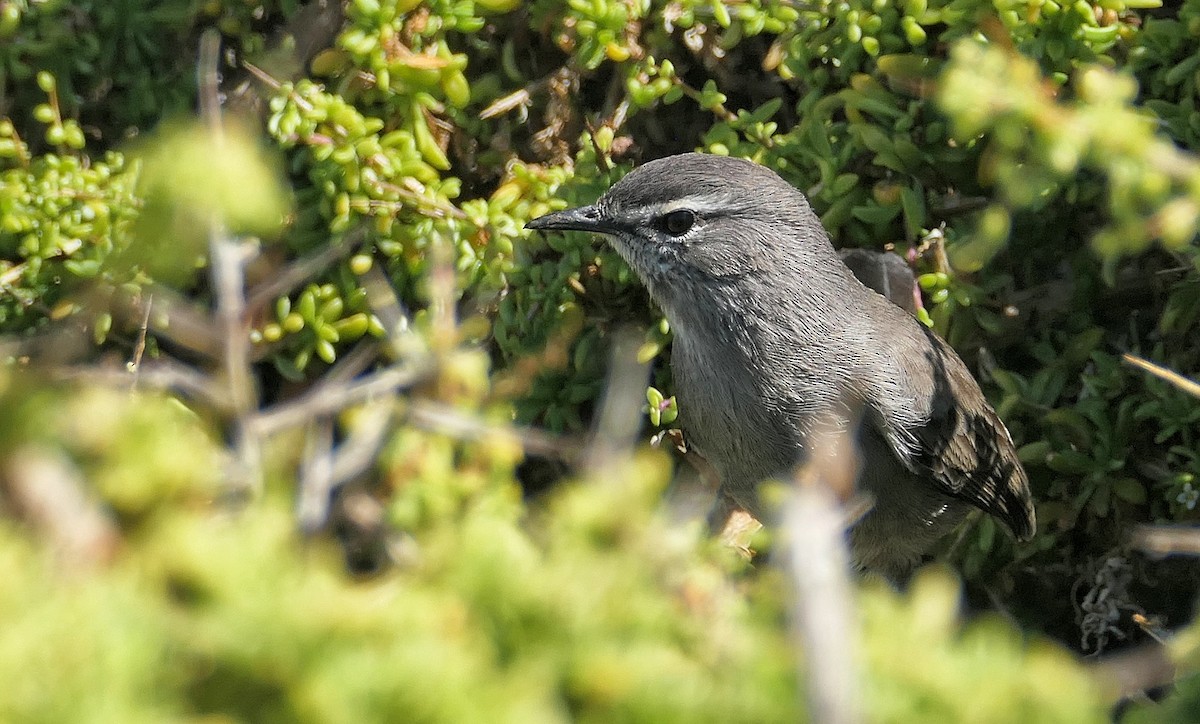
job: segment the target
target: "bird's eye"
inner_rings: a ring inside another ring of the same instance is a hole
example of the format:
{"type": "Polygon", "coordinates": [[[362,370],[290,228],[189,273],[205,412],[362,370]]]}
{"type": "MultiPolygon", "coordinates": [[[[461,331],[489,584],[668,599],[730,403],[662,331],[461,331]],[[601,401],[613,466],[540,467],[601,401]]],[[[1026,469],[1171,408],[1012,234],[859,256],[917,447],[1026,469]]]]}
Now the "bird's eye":
{"type": "Polygon", "coordinates": [[[664,216],[662,221],[663,227],[668,233],[674,236],[681,236],[690,230],[696,221],[696,213],[688,209],[678,209],[668,213],[664,216]]]}

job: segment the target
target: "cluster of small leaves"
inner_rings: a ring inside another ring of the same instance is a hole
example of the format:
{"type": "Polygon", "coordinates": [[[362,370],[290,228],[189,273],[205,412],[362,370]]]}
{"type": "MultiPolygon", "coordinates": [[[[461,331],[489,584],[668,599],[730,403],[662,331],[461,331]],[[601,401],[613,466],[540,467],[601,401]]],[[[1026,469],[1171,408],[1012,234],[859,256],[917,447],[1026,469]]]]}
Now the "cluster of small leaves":
{"type": "MultiPolygon", "coordinates": [[[[990,370],[990,380],[998,390],[997,408],[1006,419],[1019,421],[1018,433],[1025,442],[1018,453],[1033,479],[1049,483],[1039,491],[1038,515],[1041,533],[1034,543],[1017,551],[1025,559],[1055,549],[1071,538],[1086,537],[1099,542],[1120,540],[1131,525],[1150,520],[1196,521],[1195,501],[1189,494],[1200,474],[1200,461],[1195,448],[1200,415],[1194,398],[1167,383],[1151,379],[1122,363],[1120,357],[1102,350],[1103,328],[1093,326],[1077,333],[1051,332],[1028,348],[1039,364],[1035,372],[1028,375],[997,368],[990,370]]],[[[988,568],[988,555],[1001,545],[993,521],[981,521],[979,546],[963,553],[963,571],[974,577],[988,568]]]]}
{"type": "Polygon", "coordinates": [[[269,51],[269,40],[263,32],[277,28],[283,20],[293,17],[301,5],[301,0],[205,0],[192,8],[196,15],[195,22],[216,28],[231,44],[240,57],[260,57],[264,51],[269,51]]]}
{"type": "Polygon", "coordinates": [[[31,155],[10,122],[0,119],[0,142],[11,141],[12,155],[0,172],[0,331],[19,335],[35,333],[51,324],[85,326],[97,346],[105,343],[112,331],[133,331],[142,321],[129,319],[123,327],[113,319],[144,295],[147,284],[155,281],[188,287],[206,262],[204,252],[216,217],[237,233],[274,234],[282,222],[288,205],[287,195],[258,143],[232,126],[219,137],[196,125],[165,128],[130,159],[112,150],[97,158],[77,153],[31,155]],[[257,193],[245,194],[239,184],[250,184],[257,193]]]}
{"type": "MultiPolygon", "coordinates": [[[[337,359],[334,344],[355,342],[367,334],[378,337],[385,332],[378,317],[369,311],[366,301],[366,290],[344,279],[341,288],[331,283],[321,285],[311,284],[298,295],[294,309],[290,297],[280,297],[275,306],[276,320],[251,333],[251,340],[257,343],[274,343],[282,339],[285,334],[298,334],[307,329],[308,334],[303,340],[303,346],[292,360],[277,359],[277,367],[288,379],[301,380],[313,354],[330,365],[337,359]],[[353,291],[342,295],[341,290],[348,287],[353,291]],[[351,306],[347,308],[346,298],[351,306]]],[[[370,269],[370,257],[357,257],[350,263],[361,269],[370,269]]]]}
{"type": "Polygon", "coordinates": [[[903,662],[882,660],[887,651],[870,645],[865,651],[870,673],[869,685],[876,693],[876,705],[871,712],[875,721],[902,722],[925,721],[1008,721],[1077,722],[1110,720],[1106,712],[1096,704],[1096,683],[1073,668],[1062,651],[1041,643],[1027,644],[1000,620],[983,619],[964,631],[956,622],[957,581],[940,571],[932,570],[919,575],[905,597],[887,590],[862,598],[865,640],[893,639],[907,652],[903,662]],[[949,659],[932,652],[951,641],[960,655],[949,659]],[[964,691],[972,692],[970,709],[964,712],[960,703],[964,691]],[[908,621],[907,626],[895,626],[901,621],[908,621]]]}
{"type": "MultiPolygon", "coordinates": [[[[316,58],[313,68],[340,88],[335,94],[310,79],[281,85],[273,96],[268,129],[284,149],[291,149],[292,170],[307,177],[308,183],[297,190],[299,213],[288,240],[293,249],[312,249],[361,222],[370,223],[369,252],[382,259],[385,270],[405,300],[421,299],[427,292],[421,285],[438,258],[456,271],[458,294],[467,295],[486,289],[494,294],[504,286],[523,222],[550,209],[547,202],[564,171],[558,170],[547,175],[515,163],[489,198],[476,198],[456,206],[462,182],[452,175],[448,148],[455,125],[450,120],[472,100],[466,75],[467,55],[450,50],[447,32],[477,33],[485,19],[475,13],[510,10],[505,3],[446,2],[419,7],[415,2],[366,2],[349,5],[348,25],[333,48],[316,58]]],[[[336,359],[335,335],[304,335],[296,322],[263,328],[257,338],[280,342],[275,364],[288,373],[304,369],[314,350],[326,363],[336,359]]],[[[353,310],[362,288],[344,269],[334,275],[344,309],[353,310]]]]}
{"type": "MultiPolygon", "coordinates": [[[[139,170],[119,153],[109,152],[101,158],[84,158],[70,153],[32,155],[10,120],[3,117],[0,121],[0,330],[9,333],[28,333],[44,327],[50,320],[60,320],[78,310],[70,295],[80,290],[81,283],[101,281],[111,286],[131,281],[130,276],[106,271],[103,264],[114,251],[125,247],[130,227],[141,205],[135,190],[139,170]]],[[[112,322],[105,309],[91,309],[98,340],[102,340],[112,322]]]]}
{"type": "MultiPolygon", "coordinates": [[[[305,173],[310,183],[296,191],[299,211],[288,243],[301,250],[316,248],[357,223],[370,223],[372,249],[383,258],[389,274],[409,299],[424,290],[415,288],[427,276],[437,253],[452,260],[462,282],[457,288],[468,289],[485,273],[481,233],[465,234],[463,228],[470,225],[464,212],[452,204],[460,188],[458,179],[441,176],[439,169],[449,168],[446,157],[432,135],[424,108],[419,102],[405,103],[404,115],[395,107],[391,126],[379,116],[365,116],[338,95],[329,94],[307,80],[295,85],[285,84],[273,101],[269,128],[284,147],[303,151],[292,155],[294,171],[305,173]]],[[[314,351],[328,364],[336,360],[335,345],[344,335],[333,331],[339,324],[361,326],[346,316],[362,314],[365,291],[356,278],[373,266],[373,256],[364,252],[340,267],[324,287],[320,317],[329,325],[313,327],[316,316],[303,312],[314,305],[310,289],[294,300],[280,300],[277,323],[263,328],[255,339],[280,343],[281,352],[275,355],[276,364],[290,376],[303,371],[314,351]],[[308,319],[306,334],[306,326],[295,320],[308,319]]],[[[361,335],[348,335],[347,343],[361,335]]]]}
{"type": "MultiPolygon", "coordinates": [[[[197,208],[207,206],[210,194],[236,198],[217,177],[228,171],[271,192],[279,191],[274,181],[256,177],[241,148],[215,153],[203,138],[199,148],[184,141],[151,157],[147,174],[140,160],[129,160],[130,153],[103,152],[130,131],[146,134],[161,120],[193,107],[194,60],[189,39],[202,18],[262,18],[294,9],[258,4],[209,2],[201,10],[193,3],[131,3],[118,8],[110,3],[19,2],[0,3],[0,89],[5,100],[0,119],[0,214],[4,220],[0,232],[0,330],[28,333],[91,306],[83,320],[98,345],[106,340],[114,323],[110,308],[140,295],[146,281],[183,282],[203,263],[198,250],[210,218],[171,219],[173,202],[183,193],[197,208]],[[222,161],[203,173],[186,156],[192,151],[222,161]],[[159,243],[139,246],[137,255],[128,256],[134,234],[159,243]]],[[[277,194],[266,214],[281,219],[283,202],[277,194]]],[[[247,48],[262,46],[261,37],[246,31],[247,48]]],[[[244,230],[265,230],[259,217],[244,230]]],[[[240,222],[248,221],[243,204],[240,222]]]]}
{"type": "MultiPolygon", "coordinates": [[[[619,313],[595,314],[594,299],[618,302],[636,283],[632,273],[611,248],[597,246],[585,234],[531,235],[515,247],[511,271],[507,275],[508,289],[498,308],[492,334],[499,350],[520,373],[524,361],[537,362],[526,380],[519,381],[516,390],[524,392],[517,401],[516,414],[518,421],[539,424],[556,431],[581,429],[587,424],[582,408],[600,395],[603,383],[606,358],[605,338],[610,325],[624,322],[619,313]],[[599,324],[585,324],[589,317],[599,324]]],[[[608,184],[599,176],[589,184],[574,183],[560,192],[555,207],[595,198],[608,184]]],[[[552,194],[558,179],[548,189],[552,194]]]]}
{"type": "MultiPolygon", "coordinates": [[[[1082,361],[1078,354],[1097,342],[1100,330],[1090,330],[1079,335],[1066,346],[1066,354],[1047,361],[1046,370],[1022,389],[1024,380],[1011,375],[1013,390],[1024,402],[1040,399],[1051,411],[1044,417],[1046,438],[1022,448],[1029,463],[1042,463],[1059,475],[1050,493],[1071,502],[1066,521],[1051,513],[1048,523],[1067,529],[1075,526],[1086,504],[1092,510],[1083,518],[1087,525],[1141,518],[1146,514],[1136,506],[1151,505],[1150,519],[1194,519],[1179,497],[1200,472],[1200,458],[1197,454],[1196,426],[1200,419],[1193,398],[1161,380],[1147,380],[1130,370],[1121,368],[1119,358],[1095,350],[1082,361]],[[1060,399],[1064,370],[1085,366],[1088,372],[1073,407],[1053,407],[1060,399]],[[1131,441],[1136,449],[1142,440],[1159,458],[1143,455],[1140,470],[1128,470],[1131,441]],[[1088,454],[1080,453],[1080,443],[1088,445],[1088,454]],[[1142,395],[1132,394],[1144,387],[1142,395]]],[[[1047,344],[1034,347],[1046,357],[1054,350],[1047,344]]]]}
{"type": "Polygon", "coordinates": [[[13,110],[27,111],[43,101],[30,81],[46,73],[61,85],[55,111],[85,129],[92,143],[108,149],[131,133],[144,132],[164,118],[193,108],[195,43],[199,28],[215,26],[231,39],[233,49],[244,54],[263,50],[267,44],[260,32],[295,12],[297,0],[266,0],[258,3],[239,0],[168,0],[129,0],[120,4],[100,0],[4,0],[0,9],[0,114],[10,114],[19,132],[30,137],[35,128],[30,117],[16,115],[13,110]]]}
{"type": "MultiPolygon", "coordinates": [[[[1100,546],[1120,538],[1126,525],[1147,520],[1194,520],[1192,483],[1199,472],[1194,446],[1200,420],[1194,398],[1123,366],[1116,350],[1131,351],[1173,364],[1194,365],[1197,351],[1183,327],[1196,319],[1197,303],[1195,234],[1200,215],[1200,162],[1160,135],[1145,113],[1132,105],[1137,86],[1132,77],[1091,66],[1077,72],[1073,99],[1065,104],[1054,96],[1068,92],[1046,84],[1032,61],[991,46],[966,41],[956,47],[939,92],[940,103],[954,121],[956,137],[969,143],[987,131],[988,152],[980,172],[995,184],[1000,199],[988,211],[994,233],[976,236],[949,252],[957,267],[990,257],[1008,239],[1013,210],[1031,210],[1044,218],[1035,223],[1020,222],[1032,238],[1013,231],[1014,251],[1031,249],[1039,231],[1055,228],[1052,220],[1065,200],[1098,207],[1104,223],[1077,224],[1066,241],[1073,246],[1086,242],[1108,259],[1103,266],[1083,266],[1065,254],[1058,260],[1076,276],[1069,281],[1038,274],[1025,277],[1067,293],[1071,308],[1050,313],[1066,324],[1056,330],[1040,329],[1021,351],[1035,361],[1028,372],[995,369],[991,377],[1003,393],[1001,409],[1022,426],[1022,457],[1034,478],[1049,481],[1039,492],[1044,533],[1037,549],[1050,550],[1070,536],[1087,535],[1100,546]],[[1116,255],[1143,252],[1154,239],[1178,254],[1167,302],[1145,309],[1148,324],[1130,324],[1101,311],[1115,297],[1098,291],[1098,276],[1119,284],[1122,273],[1135,284],[1146,284],[1145,268],[1134,264],[1123,268],[1116,255]],[[1098,173],[1107,183],[1079,173],[1081,167],[1098,173]]],[[[1001,320],[992,314],[991,330],[1002,337],[1030,324],[1030,319],[1001,320]]],[[[1044,249],[1031,253],[1031,266],[1046,257],[1044,249]]],[[[987,321],[970,310],[964,316],[979,324],[987,321]]],[[[1025,309],[1036,314],[1040,305],[1035,302],[1025,309]]]]}

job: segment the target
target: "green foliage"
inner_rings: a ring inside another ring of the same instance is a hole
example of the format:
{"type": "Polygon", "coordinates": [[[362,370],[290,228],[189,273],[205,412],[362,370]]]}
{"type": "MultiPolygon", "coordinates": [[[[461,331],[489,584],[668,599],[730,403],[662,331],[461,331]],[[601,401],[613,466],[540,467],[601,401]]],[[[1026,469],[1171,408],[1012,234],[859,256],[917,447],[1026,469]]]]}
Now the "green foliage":
{"type": "Polygon", "coordinates": [[[1145,107],[1163,121],[1171,136],[1186,147],[1194,149],[1200,146],[1200,120],[1186,110],[1195,105],[1200,86],[1196,73],[1200,68],[1200,53],[1196,52],[1195,41],[1200,35],[1200,3],[1189,0],[1181,4],[1176,17],[1163,16],[1147,19],[1144,30],[1137,36],[1137,44],[1130,50],[1130,66],[1140,81],[1145,97],[1145,107]]]}
{"type": "MultiPolygon", "coordinates": [[[[159,119],[165,107],[185,109],[190,94],[188,85],[177,82],[188,74],[186,59],[178,55],[178,43],[187,37],[192,13],[187,3],[171,3],[154,11],[154,3],[134,1],[120,4],[105,2],[30,2],[15,0],[4,3],[0,50],[0,86],[13,106],[27,113],[42,101],[31,80],[44,74],[57,80],[63,110],[72,118],[84,111],[89,124],[111,113],[103,122],[104,129],[120,135],[127,127],[139,127],[159,119]],[[109,96],[102,113],[97,105],[85,109],[85,104],[100,95],[109,96]]],[[[29,118],[16,119],[24,133],[29,118]]]]}
{"type": "Polygon", "coordinates": [[[1153,120],[1130,106],[1138,89],[1132,77],[1115,75],[1098,67],[1085,68],[1076,76],[1076,103],[1065,107],[1039,84],[1039,71],[1034,63],[993,48],[965,42],[956,47],[942,81],[941,103],[954,120],[955,135],[966,142],[989,130],[994,143],[988,166],[984,168],[1011,205],[1040,209],[1055,200],[1061,180],[1073,177],[1081,164],[1098,169],[1108,181],[1110,223],[1092,238],[1097,251],[1107,256],[1144,250],[1150,240],[1159,239],[1168,249],[1188,249],[1195,236],[1200,214],[1200,162],[1177,150],[1170,139],[1156,137],[1153,120]],[[1003,86],[983,85],[986,79],[1004,79],[1003,86]]]}
{"type": "MultiPolygon", "coordinates": [[[[127,233],[141,203],[135,192],[138,166],[127,162],[123,155],[112,151],[96,159],[69,155],[44,154],[31,157],[15,133],[11,122],[0,119],[0,142],[11,139],[19,161],[11,167],[0,169],[0,281],[0,329],[8,333],[37,331],[54,319],[61,319],[79,308],[70,296],[83,282],[100,279],[110,284],[121,284],[128,279],[105,274],[104,263],[113,252],[127,247],[127,233]]],[[[107,315],[106,309],[87,309],[90,316],[107,315]]]]}
{"type": "Polygon", "coordinates": [[[218,219],[223,231],[231,234],[273,236],[278,234],[291,204],[271,159],[256,144],[257,140],[244,129],[231,124],[217,133],[196,123],[189,126],[163,126],[150,141],[141,157],[138,191],[143,205],[131,233],[138,241],[113,260],[119,265],[136,267],[151,278],[175,286],[185,286],[194,270],[203,266],[209,238],[218,219]],[[255,189],[248,195],[245,188],[255,189]]]}
{"type": "MultiPolygon", "coordinates": [[[[436,434],[403,432],[381,464],[395,476],[396,511],[424,509],[426,514],[401,517],[416,549],[407,565],[373,582],[355,582],[341,573],[327,543],[298,541],[285,487],[276,490],[235,516],[217,496],[219,452],[205,425],[170,398],[82,388],[49,392],[35,378],[6,376],[0,398],[16,423],[0,445],[6,461],[52,445],[87,478],[92,495],[118,513],[124,544],[109,567],[65,575],[47,551],[9,518],[0,523],[1,614],[11,625],[0,639],[0,717],[15,721],[158,721],[197,716],[299,721],[613,721],[797,721],[803,718],[790,639],[783,628],[784,582],[774,575],[753,575],[731,549],[705,541],[699,527],[672,528],[653,513],[671,471],[664,456],[652,453],[614,464],[605,480],[578,481],[556,494],[536,531],[526,528],[511,472],[517,458],[510,440],[458,445],[436,434]],[[454,467],[456,487],[443,474],[454,467]]],[[[877,721],[908,721],[933,715],[973,721],[1007,721],[1012,711],[1027,712],[1031,721],[1100,721],[1095,690],[1069,656],[1040,644],[1026,651],[1013,631],[994,622],[962,628],[956,619],[957,587],[945,573],[921,578],[908,598],[880,589],[864,590],[865,657],[870,675],[868,705],[877,721]]]]}
{"type": "MultiPolygon", "coordinates": [[[[333,247],[341,256],[275,299],[248,311],[246,332],[263,386],[284,396],[327,381],[326,371],[375,340],[394,341],[367,286],[382,271],[439,371],[419,393],[500,428],[514,422],[575,434],[590,428],[614,328],[639,328],[639,360],[655,365],[646,400],[650,426],[671,427],[678,413],[667,368],[671,332],[614,251],[580,235],[527,235],[523,224],[550,210],[592,201],[640,160],[689,149],[744,156],[772,167],[806,193],[837,243],[910,250],[927,306],[919,313],[971,360],[1018,443],[1038,498],[1039,537],[1017,548],[986,517],[956,541],[949,558],[972,588],[985,585],[1023,624],[1077,642],[1075,610],[1097,561],[1134,558],[1123,542],[1133,524],[1198,520],[1200,405],[1176,388],[1120,363],[1126,351],[1188,373],[1198,368],[1200,171],[1196,97],[1200,76],[1200,0],[1146,13],[1158,3],[942,0],[814,2],[362,0],[346,3],[332,40],[301,55],[296,2],[0,2],[0,332],[24,340],[81,327],[95,344],[92,357],[167,357],[174,322],[120,313],[160,290],[202,307],[215,294],[205,283],[209,236],[219,227],[261,252],[250,282],[333,247]],[[227,119],[220,138],[209,128],[168,122],[195,107],[195,39],[209,26],[221,31],[231,58],[253,62],[265,101],[261,135],[227,119]],[[110,150],[136,132],[136,148],[110,150]]],[[[299,547],[286,513],[296,480],[287,443],[265,460],[268,492],[236,514],[218,445],[193,412],[154,396],[107,396],[85,386],[67,393],[46,378],[5,378],[0,459],[60,450],[114,521],[121,547],[109,564],[75,579],[61,575],[36,524],[0,519],[5,587],[0,613],[21,635],[0,637],[0,719],[150,720],[208,714],[254,719],[510,719],[793,720],[802,715],[785,625],[786,585],[770,570],[754,570],[650,514],[668,476],[662,458],[643,458],[534,502],[521,501],[511,436],[460,443],[405,423],[394,427],[372,474],[383,518],[418,554],[373,583],[344,579],[324,540],[299,547]]],[[[863,591],[864,651],[873,719],[1094,721],[1100,702],[1075,663],[992,622],[959,628],[952,585],[930,577],[906,597],[863,591]]],[[[1154,563],[1142,564],[1120,602],[1183,623],[1198,582],[1183,575],[1156,589],[1154,563]]],[[[48,363],[25,342],[4,343],[13,365],[48,363]]],[[[1186,682],[1165,711],[1185,712],[1194,688],[1186,682]]],[[[217,426],[229,413],[188,400],[217,426]]],[[[353,433],[355,413],[345,414],[337,429],[353,433]]]]}
{"type": "Polygon", "coordinates": [[[887,672],[872,678],[869,685],[876,690],[873,722],[962,721],[1098,722],[1107,720],[1104,710],[1096,705],[1096,685],[1062,650],[1040,643],[1028,645],[1004,623],[996,620],[980,620],[964,631],[955,621],[956,584],[950,576],[930,571],[915,581],[906,599],[891,592],[879,592],[864,599],[865,634],[869,641],[890,640],[897,649],[869,646],[867,652],[873,671],[887,672]],[[901,662],[891,658],[897,651],[909,652],[901,662]],[[963,692],[970,692],[970,707],[963,708],[963,692]],[[946,657],[944,647],[955,653],[946,657]]]}

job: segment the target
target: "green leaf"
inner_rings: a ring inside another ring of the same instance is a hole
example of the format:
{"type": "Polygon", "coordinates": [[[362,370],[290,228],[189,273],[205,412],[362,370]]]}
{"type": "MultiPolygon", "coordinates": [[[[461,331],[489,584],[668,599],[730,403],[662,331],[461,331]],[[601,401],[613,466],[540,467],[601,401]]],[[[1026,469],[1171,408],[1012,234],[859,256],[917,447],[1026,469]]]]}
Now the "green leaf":
{"type": "Polygon", "coordinates": [[[900,191],[902,208],[904,213],[906,231],[908,239],[915,239],[919,237],[926,224],[926,209],[924,195],[919,190],[908,187],[902,187],[900,191]]]}
{"type": "Polygon", "coordinates": [[[1130,478],[1120,478],[1113,483],[1113,491],[1118,498],[1127,502],[1134,504],[1142,504],[1146,502],[1147,496],[1145,487],[1140,481],[1130,478]]]}
{"type": "Polygon", "coordinates": [[[870,224],[879,224],[888,222],[895,218],[901,210],[900,204],[896,204],[880,205],[874,202],[869,202],[866,204],[859,206],[853,208],[852,213],[855,218],[870,224]]]}

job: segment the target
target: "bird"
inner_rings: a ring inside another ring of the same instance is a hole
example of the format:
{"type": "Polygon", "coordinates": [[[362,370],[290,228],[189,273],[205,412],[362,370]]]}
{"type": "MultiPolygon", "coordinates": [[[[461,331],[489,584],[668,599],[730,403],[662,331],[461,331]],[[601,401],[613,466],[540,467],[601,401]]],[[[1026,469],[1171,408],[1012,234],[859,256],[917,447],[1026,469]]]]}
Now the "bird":
{"type": "Polygon", "coordinates": [[[857,568],[900,581],[922,560],[936,541],[954,530],[974,507],[1004,522],[1018,540],[1028,540],[1037,529],[1029,483],[1008,431],[960,357],[946,342],[900,307],[858,280],[839,256],[805,196],[770,169],[747,159],[689,152],[650,161],[634,168],[593,204],[544,214],[526,224],[532,230],[593,232],[604,237],[637,276],[672,328],[671,369],[684,437],[715,471],[719,482],[716,512],[736,505],[764,523],[772,518],[760,490],[763,481],[785,479],[812,457],[827,430],[852,430],[857,449],[859,486],[874,503],[848,530],[850,554],[857,568]]]}

